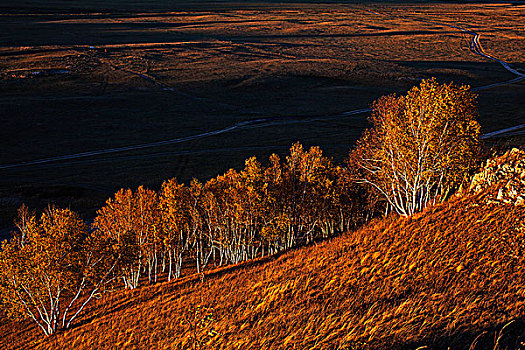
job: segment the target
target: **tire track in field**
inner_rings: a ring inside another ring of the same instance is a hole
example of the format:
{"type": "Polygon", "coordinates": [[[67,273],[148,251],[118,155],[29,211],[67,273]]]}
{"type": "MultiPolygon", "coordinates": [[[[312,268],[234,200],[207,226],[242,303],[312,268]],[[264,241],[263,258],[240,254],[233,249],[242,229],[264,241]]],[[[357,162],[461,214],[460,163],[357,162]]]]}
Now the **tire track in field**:
{"type": "Polygon", "coordinates": [[[492,55],[485,52],[480,41],[481,34],[463,27],[445,23],[427,20],[419,18],[413,18],[409,16],[402,16],[376,12],[368,10],[365,11],[378,16],[384,16],[405,19],[437,25],[456,29],[471,36],[471,40],[469,46],[470,51],[480,56],[487,58],[496,62],[503,66],[504,69],[517,76],[517,77],[511,80],[504,82],[487,85],[475,88],[477,90],[484,90],[496,86],[500,86],[517,82],[525,79],[525,74],[511,64],[492,55]]]}
{"type": "Polygon", "coordinates": [[[354,110],[330,115],[326,115],[303,117],[272,117],[255,119],[239,122],[230,126],[220,129],[189,136],[160,141],[129,146],[116,147],[59,156],[39,159],[38,160],[0,165],[0,169],[8,169],[52,163],[96,156],[117,153],[121,152],[138,150],[199,140],[204,138],[242,130],[274,126],[295,123],[307,123],[318,120],[324,120],[366,113],[371,111],[369,108],[354,110]]]}
{"type": "MultiPolygon", "coordinates": [[[[525,80],[525,73],[511,64],[488,53],[484,49],[480,41],[480,34],[472,30],[459,26],[441,22],[431,21],[419,18],[415,18],[408,16],[395,15],[366,10],[366,12],[379,16],[384,16],[405,19],[437,25],[456,29],[471,36],[469,47],[470,51],[475,54],[499,63],[507,71],[517,76],[513,79],[507,81],[490,84],[474,88],[472,88],[472,91],[481,91],[496,87],[498,87],[521,82],[521,81],[525,80]]],[[[521,124],[516,126],[495,131],[481,135],[481,139],[488,139],[496,137],[525,135],[525,124],[521,124]]]]}
{"type": "MultiPolygon", "coordinates": [[[[326,116],[302,117],[272,117],[249,120],[240,122],[224,128],[189,136],[142,144],[104,149],[59,156],[46,158],[30,161],[10,164],[0,165],[0,169],[9,169],[58,162],[121,152],[138,150],[161,146],[193,141],[208,137],[250,128],[258,128],[290,123],[291,121],[300,122],[310,122],[321,119],[337,118],[366,113],[370,112],[371,108],[364,108],[326,116]]],[[[506,70],[519,76],[506,82],[496,83],[479,87],[472,89],[479,91],[498,86],[519,82],[525,79],[525,74],[519,71],[509,63],[499,59],[485,52],[480,42],[480,34],[465,28],[444,23],[436,22],[415,18],[408,18],[409,20],[422,22],[454,28],[466,33],[472,36],[470,43],[470,50],[474,53],[497,62],[503,66],[506,70]]],[[[113,69],[123,71],[140,77],[166,90],[201,101],[208,100],[211,102],[218,103],[207,99],[185,94],[159,82],[149,75],[118,67],[112,63],[96,57],[100,62],[108,65],[113,69]]],[[[486,139],[494,137],[500,137],[508,132],[514,135],[524,134],[525,123],[517,126],[496,131],[482,135],[482,139],[486,139]]],[[[407,16],[398,16],[366,10],[366,12],[379,16],[386,16],[407,19],[407,16]]]]}
{"type": "MultiPolygon", "coordinates": [[[[480,41],[481,34],[466,28],[450,24],[405,16],[399,16],[367,10],[365,11],[378,16],[386,16],[412,20],[456,29],[471,36],[471,40],[469,44],[470,51],[478,55],[494,61],[502,65],[504,69],[517,76],[516,78],[507,81],[490,84],[471,89],[474,91],[481,91],[496,87],[498,87],[520,82],[525,80],[525,73],[520,72],[518,69],[509,63],[490,54],[485,51],[480,41]]],[[[164,90],[174,92],[179,95],[197,100],[213,102],[218,105],[230,108],[236,107],[229,105],[183,93],[166,85],[159,82],[151,76],[141,73],[125,69],[120,69],[109,62],[108,64],[114,69],[121,70],[128,73],[136,75],[160,87],[164,90]]],[[[517,126],[496,131],[482,135],[481,138],[486,139],[494,137],[500,137],[509,132],[521,134],[521,130],[525,124],[522,124],[517,126]]],[[[341,113],[337,116],[341,117],[358,114],[367,113],[371,111],[370,107],[365,109],[350,111],[341,113]]],[[[256,111],[252,113],[258,114],[256,111]]],[[[241,107],[236,108],[241,109],[241,107]]],[[[263,125],[258,126],[262,127],[263,125]]]]}
{"type": "Polygon", "coordinates": [[[241,107],[219,102],[209,98],[192,95],[181,91],[165,84],[159,81],[154,77],[149,74],[135,71],[127,68],[123,68],[116,65],[108,59],[103,58],[88,51],[87,53],[79,49],[75,49],[75,51],[83,55],[85,55],[96,60],[101,64],[110,67],[112,70],[124,72],[128,74],[136,76],[150,83],[164,91],[170,92],[182,97],[190,99],[200,103],[212,103],[213,105],[222,107],[231,110],[237,110],[256,115],[261,114],[257,112],[247,111],[241,107]]]}
{"type": "Polygon", "coordinates": [[[40,164],[70,160],[101,155],[127,151],[138,150],[154,147],[179,143],[191,141],[197,139],[230,132],[234,130],[257,122],[258,120],[250,121],[241,122],[225,128],[208,132],[206,132],[195,135],[148,143],[137,145],[119,147],[109,148],[72,154],[46,158],[32,161],[4,165],[0,165],[0,169],[7,169],[40,164]]]}

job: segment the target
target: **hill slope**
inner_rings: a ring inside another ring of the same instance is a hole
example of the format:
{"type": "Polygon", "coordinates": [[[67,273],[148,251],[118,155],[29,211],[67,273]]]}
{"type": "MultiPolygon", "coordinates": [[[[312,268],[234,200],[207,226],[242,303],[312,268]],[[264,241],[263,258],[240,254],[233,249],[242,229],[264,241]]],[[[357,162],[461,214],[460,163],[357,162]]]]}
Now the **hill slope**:
{"type": "MultiPolygon", "coordinates": [[[[392,218],[375,222],[356,232],[316,245],[292,251],[284,254],[210,272],[203,276],[190,276],[183,280],[108,295],[91,307],[81,323],[71,330],[49,338],[38,339],[34,328],[0,338],[0,348],[79,349],[184,349],[212,348],[229,349],[292,349],[415,348],[424,344],[434,348],[468,348],[479,334],[488,331],[477,340],[479,348],[493,348],[495,335],[502,334],[498,345],[516,348],[525,338],[525,254],[525,207],[511,203],[498,203],[490,200],[495,188],[453,199],[408,219],[392,218]],[[514,321],[501,330],[510,320],[514,321]]],[[[4,323],[0,328],[2,334],[9,334],[9,327],[21,327],[4,323]]]]}

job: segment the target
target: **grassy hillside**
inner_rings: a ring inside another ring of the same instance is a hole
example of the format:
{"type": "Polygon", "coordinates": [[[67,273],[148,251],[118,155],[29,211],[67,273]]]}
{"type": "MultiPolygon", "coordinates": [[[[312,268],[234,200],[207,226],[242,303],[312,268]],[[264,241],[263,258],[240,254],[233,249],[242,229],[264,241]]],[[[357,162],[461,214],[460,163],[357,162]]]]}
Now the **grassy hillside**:
{"type": "Polygon", "coordinates": [[[518,348],[525,339],[525,282],[524,263],[525,207],[512,204],[497,204],[487,198],[494,194],[486,190],[478,194],[455,198],[408,219],[392,218],[374,222],[365,228],[328,242],[292,251],[282,255],[222,269],[178,281],[105,296],[88,310],[89,317],[84,317],[74,329],[48,338],[40,338],[35,330],[11,323],[0,324],[0,347],[8,349],[33,347],[39,349],[73,348],[78,349],[185,349],[203,348],[218,349],[291,349],[415,348],[424,345],[434,348],[468,348],[478,335],[476,348],[493,348],[496,341],[500,348],[518,348]]]}

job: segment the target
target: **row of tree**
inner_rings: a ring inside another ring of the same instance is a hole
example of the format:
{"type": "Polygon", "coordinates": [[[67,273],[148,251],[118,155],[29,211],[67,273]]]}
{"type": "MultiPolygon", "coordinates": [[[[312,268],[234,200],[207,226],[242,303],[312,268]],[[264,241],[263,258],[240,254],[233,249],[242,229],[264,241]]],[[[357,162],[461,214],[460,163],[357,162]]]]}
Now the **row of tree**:
{"type": "Polygon", "coordinates": [[[137,288],[142,273],[146,273],[150,281],[156,281],[159,271],[167,271],[168,279],[181,276],[183,257],[191,254],[198,273],[211,262],[216,266],[232,264],[288,249],[300,243],[306,243],[350,229],[363,220],[363,211],[356,208],[362,204],[357,187],[342,167],[335,166],[331,160],[324,156],[318,147],[312,147],[306,152],[298,142],[290,150],[285,162],[281,162],[277,155],[271,155],[268,166],[262,166],[254,157],[246,160],[244,169],[237,171],[231,169],[222,175],[203,183],[194,179],[188,187],[174,179],[164,182],[159,193],[140,186],[136,191],[122,189],[115,194],[97,214],[93,227],[117,246],[127,260],[127,268],[122,277],[127,288],[137,288]]]}
{"type": "Polygon", "coordinates": [[[345,166],[337,166],[316,147],[306,150],[297,142],[283,161],[275,153],[264,166],[254,158],[248,158],[242,171],[231,170],[204,183],[194,180],[187,186],[174,179],[165,181],[158,192],[141,187],[135,190],[121,189],[100,209],[89,228],[77,214],[68,209],[50,208],[39,217],[23,206],[16,221],[17,230],[11,240],[3,242],[0,254],[0,300],[10,316],[33,319],[46,335],[59,329],[68,328],[89,302],[104,289],[123,284],[127,288],[136,288],[143,277],[155,282],[161,272],[166,273],[168,280],[181,276],[183,260],[194,262],[198,273],[211,263],[216,266],[238,263],[245,260],[274,253],[351,229],[365,222],[377,212],[392,211],[408,216],[445,197],[461,184],[476,165],[479,153],[480,135],[474,96],[467,87],[438,83],[433,78],[414,88],[405,96],[387,96],[375,101],[370,119],[372,126],[352,150],[345,166]]]}
{"type": "Polygon", "coordinates": [[[244,169],[239,171],[231,170],[205,183],[194,180],[188,187],[173,179],[164,182],[159,192],[140,186],[135,190],[121,189],[99,210],[90,227],[73,210],[50,207],[39,217],[25,207],[20,208],[13,239],[3,242],[0,258],[0,294],[2,302],[10,316],[32,319],[48,335],[59,329],[68,328],[89,302],[103,290],[122,283],[127,288],[136,288],[144,277],[155,283],[160,273],[166,273],[168,281],[181,275],[184,258],[195,263],[196,271],[200,272],[211,263],[215,266],[236,263],[288,249],[300,243],[306,243],[350,229],[365,220],[362,210],[356,208],[363,204],[356,184],[342,167],[336,166],[315,146],[306,151],[298,142],[292,146],[284,162],[276,155],[272,155],[267,166],[262,166],[254,157],[246,160],[244,169]]]}

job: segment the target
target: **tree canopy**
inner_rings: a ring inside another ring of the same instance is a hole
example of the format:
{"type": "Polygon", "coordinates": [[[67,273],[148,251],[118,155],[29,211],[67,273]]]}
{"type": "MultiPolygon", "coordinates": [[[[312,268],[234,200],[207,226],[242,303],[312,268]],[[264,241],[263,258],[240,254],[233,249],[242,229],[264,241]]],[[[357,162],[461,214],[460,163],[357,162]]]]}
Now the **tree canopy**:
{"type": "Polygon", "coordinates": [[[478,116],[475,96],[468,86],[460,86],[453,84],[440,84],[432,78],[411,89],[405,96],[388,95],[380,98],[373,103],[370,121],[373,127],[366,131],[350,154],[350,166],[360,169],[360,179],[369,185],[383,197],[391,208],[401,215],[409,216],[445,195],[450,190],[458,186],[476,165],[480,144],[480,126],[477,121],[478,116]]]}
{"type": "Polygon", "coordinates": [[[50,208],[38,218],[22,207],[17,222],[24,222],[22,235],[18,235],[13,239],[3,242],[0,254],[0,300],[10,316],[14,318],[30,318],[48,335],[64,328],[68,328],[86,304],[112,280],[117,258],[107,252],[112,248],[96,234],[90,234],[85,224],[77,214],[68,209],[50,208]]]}

